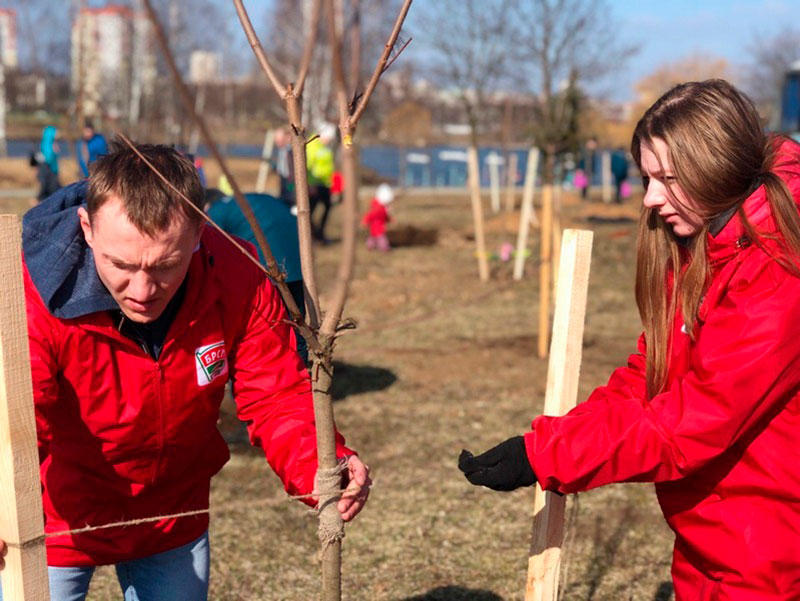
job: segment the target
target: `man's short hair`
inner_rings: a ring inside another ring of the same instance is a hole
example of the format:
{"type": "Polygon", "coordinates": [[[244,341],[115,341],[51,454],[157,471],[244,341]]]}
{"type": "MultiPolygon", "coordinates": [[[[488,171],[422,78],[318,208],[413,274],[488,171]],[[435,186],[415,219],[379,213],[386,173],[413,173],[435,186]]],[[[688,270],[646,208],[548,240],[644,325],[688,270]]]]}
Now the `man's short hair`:
{"type": "MultiPolygon", "coordinates": [[[[120,197],[126,216],[139,231],[150,236],[167,228],[176,215],[183,214],[190,223],[199,224],[203,219],[202,214],[197,212],[164,183],[156,174],[127,144],[116,138],[111,144],[110,153],[100,157],[91,164],[87,200],[87,211],[91,220],[102,205],[107,201],[110,194],[120,197]]],[[[136,148],[167,180],[202,212],[205,191],[193,163],[173,148],[164,145],[136,144],[136,148]]]]}

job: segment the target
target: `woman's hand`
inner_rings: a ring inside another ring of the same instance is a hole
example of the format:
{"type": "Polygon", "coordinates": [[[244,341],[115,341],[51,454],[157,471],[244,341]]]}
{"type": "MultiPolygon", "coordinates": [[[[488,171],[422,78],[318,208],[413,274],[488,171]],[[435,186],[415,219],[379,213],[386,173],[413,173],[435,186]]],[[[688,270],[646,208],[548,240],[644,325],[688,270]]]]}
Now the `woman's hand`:
{"type": "Polygon", "coordinates": [[[472,484],[485,486],[494,490],[503,491],[510,491],[520,487],[533,485],[537,480],[528,459],[523,436],[518,436],[508,440],[477,456],[473,456],[468,450],[462,450],[458,464],[459,468],[472,484]]]}

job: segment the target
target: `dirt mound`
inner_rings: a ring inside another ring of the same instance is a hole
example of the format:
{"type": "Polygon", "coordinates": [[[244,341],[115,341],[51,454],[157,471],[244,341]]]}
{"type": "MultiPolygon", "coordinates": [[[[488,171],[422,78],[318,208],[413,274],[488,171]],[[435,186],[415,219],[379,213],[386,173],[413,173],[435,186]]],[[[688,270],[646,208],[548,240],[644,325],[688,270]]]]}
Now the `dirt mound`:
{"type": "Polygon", "coordinates": [[[433,246],[437,244],[439,232],[438,228],[426,228],[416,227],[412,225],[396,226],[386,232],[392,247],[398,247],[433,246]]]}

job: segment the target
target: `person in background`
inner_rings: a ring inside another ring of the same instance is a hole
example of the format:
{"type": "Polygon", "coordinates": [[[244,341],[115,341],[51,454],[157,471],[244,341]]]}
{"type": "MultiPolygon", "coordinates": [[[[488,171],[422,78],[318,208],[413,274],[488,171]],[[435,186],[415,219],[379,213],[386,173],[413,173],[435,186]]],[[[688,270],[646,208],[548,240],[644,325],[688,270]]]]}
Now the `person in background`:
{"type": "Polygon", "coordinates": [[[384,252],[390,250],[390,244],[386,232],[386,224],[392,220],[387,207],[393,202],[394,198],[393,190],[389,184],[383,183],[378,186],[375,196],[372,200],[370,208],[367,213],[363,216],[362,223],[369,228],[369,235],[365,244],[369,250],[378,250],[384,252]]]}
{"type": "Polygon", "coordinates": [[[617,482],[653,482],[664,516],[675,535],[672,570],[676,601],[787,601],[797,599],[800,585],[800,455],[800,214],[800,146],[787,138],[765,134],[753,102],[725,80],[682,83],[668,91],[647,110],[636,127],[630,148],[645,185],[638,240],[636,298],[645,331],[634,354],[582,403],[564,416],[541,416],[533,420],[530,430],[477,456],[463,450],[458,465],[471,483],[505,491],[538,483],[546,490],[566,495],[617,482]]]}
{"type": "Polygon", "coordinates": [[[202,157],[193,157],[193,163],[200,179],[201,184],[204,188],[207,187],[207,180],[204,168],[204,162],[202,157]]]}
{"type": "Polygon", "coordinates": [[[583,173],[585,177],[585,186],[579,187],[581,191],[581,198],[586,199],[591,197],[590,191],[593,184],[595,171],[595,162],[598,144],[596,139],[593,136],[586,141],[581,157],[578,162],[577,169],[583,173]]]}
{"type": "Polygon", "coordinates": [[[333,203],[341,203],[343,198],[344,188],[345,182],[341,171],[334,171],[332,176],[331,191],[331,197],[333,203]]]}
{"type": "MultiPolygon", "coordinates": [[[[304,296],[297,224],[297,218],[282,200],[266,194],[246,193],[245,198],[249,202],[255,217],[265,236],[278,266],[284,273],[286,277],[285,281],[301,313],[305,314],[304,296]]],[[[260,262],[266,266],[266,262],[261,250],[257,245],[255,235],[235,199],[231,196],[222,196],[218,190],[211,189],[206,192],[206,201],[213,200],[207,210],[209,217],[226,232],[250,242],[256,247],[260,262]]],[[[305,339],[295,329],[294,333],[298,353],[305,362],[308,358],[308,351],[305,339]]]]}
{"type": "Polygon", "coordinates": [[[57,128],[49,125],[44,128],[40,145],[39,151],[36,155],[37,173],[37,178],[40,188],[36,199],[40,202],[56,192],[61,187],[59,179],[59,166],[58,162],[59,146],[57,139],[57,128]]]}
{"type": "Polygon", "coordinates": [[[623,199],[622,189],[628,177],[628,162],[624,148],[620,147],[613,152],[611,156],[611,171],[614,178],[615,186],[615,200],[617,204],[621,203],[623,199]]]}
{"type": "Polygon", "coordinates": [[[331,145],[336,140],[336,127],[330,123],[323,123],[319,129],[318,136],[310,141],[306,146],[306,151],[310,209],[312,225],[312,237],[323,244],[329,242],[324,234],[331,207],[331,191],[332,179],[334,171],[334,155],[331,145]],[[314,224],[314,214],[316,209],[320,204],[323,206],[321,218],[314,224]]]}
{"type": "Polygon", "coordinates": [[[290,208],[296,204],[295,195],[294,170],[292,147],[290,135],[286,129],[282,127],[275,130],[274,145],[270,161],[273,168],[279,178],[279,191],[278,198],[290,208]]]}
{"type": "Polygon", "coordinates": [[[233,188],[225,174],[220,174],[218,181],[217,189],[225,196],[229,197],[233,197],[234,193],[233,188]]]}
{"type": "Polygon", "coordinates": [[[84,178],[89,177],[89,166],[100,157],[108,153],[108,145],[104,136],[95,130],[93,123],[87,119],[83,128],[81,142],[78,143],[77,159],[84,178]]]}

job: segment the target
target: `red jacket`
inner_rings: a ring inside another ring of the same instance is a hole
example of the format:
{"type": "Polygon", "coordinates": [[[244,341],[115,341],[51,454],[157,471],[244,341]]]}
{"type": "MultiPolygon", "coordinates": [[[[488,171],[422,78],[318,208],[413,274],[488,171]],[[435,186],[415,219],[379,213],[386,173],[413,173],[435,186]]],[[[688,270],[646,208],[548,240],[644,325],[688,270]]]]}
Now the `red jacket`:
{"type": "MultiPolygon", "coordinates": [[[[311,493],[317,464],[314,418],[308,373],[290,344],[289,327],[280,297],[265,276],[214,230],[207,229],[190,263],[185,297],[171,327],[157,362],[116,329],[107,310],[68,319],[58,319],[48,311],[26,268],[25,280],[33,382],[39,437],[46,533],[208,507],[210,478],[228,461],[229,451],[216,426],[226,381],[232,377],[239,418],[247,422],[252,443],[261,447],[290,494],[311,493]]],[[[48,563],[54,566],[101,565],[150,555],[182,545],[200,536],[208,527],[208,514],[47,539],[48,563]]],[[[340,456],[352,453],[338,436],[340,456]]]]}
{"type": "MultiPolygon", "coordinates": [[[[695,343],[682,330],[682,318],[676,316],[667,384],[663,392],[649,400],[645,390],[644,340],[640,337],[639,352],[630,356],[627,366],[614,371],[607,385],[595,390],[588,399],[564,417],[538,417],[525,437],[529,460],[543,487],[566,494],[614,482],[653,481],[666,520],[676,535],[673,562],[673,577],[677,601],[800,600],[800,426],[800,279],[782,267],[770,254],[778,252],[776,243],[762,238],[763,248],[749,240],[737,215],[708,244],[713,277],[700,309],[695,343]]],[[[749,221],[760,231],[776,231],[762,185],[744,203],[749,221]]],[[[797,145],[786,142],[781,149],[781,161],[787,163],[779,172],[796,199],[800,199],[800,168],[797,145]]]]}
{"type": "Polygon", "coordinates": [[[373,199],[369,210],[362,219],[362,223],[368,227],[370,232],[370,236],[377,237],[385,234],[386,230],[386,224],[391,221],[391,217],[388,212],[385,206],[376,199],[373,199]]]}

